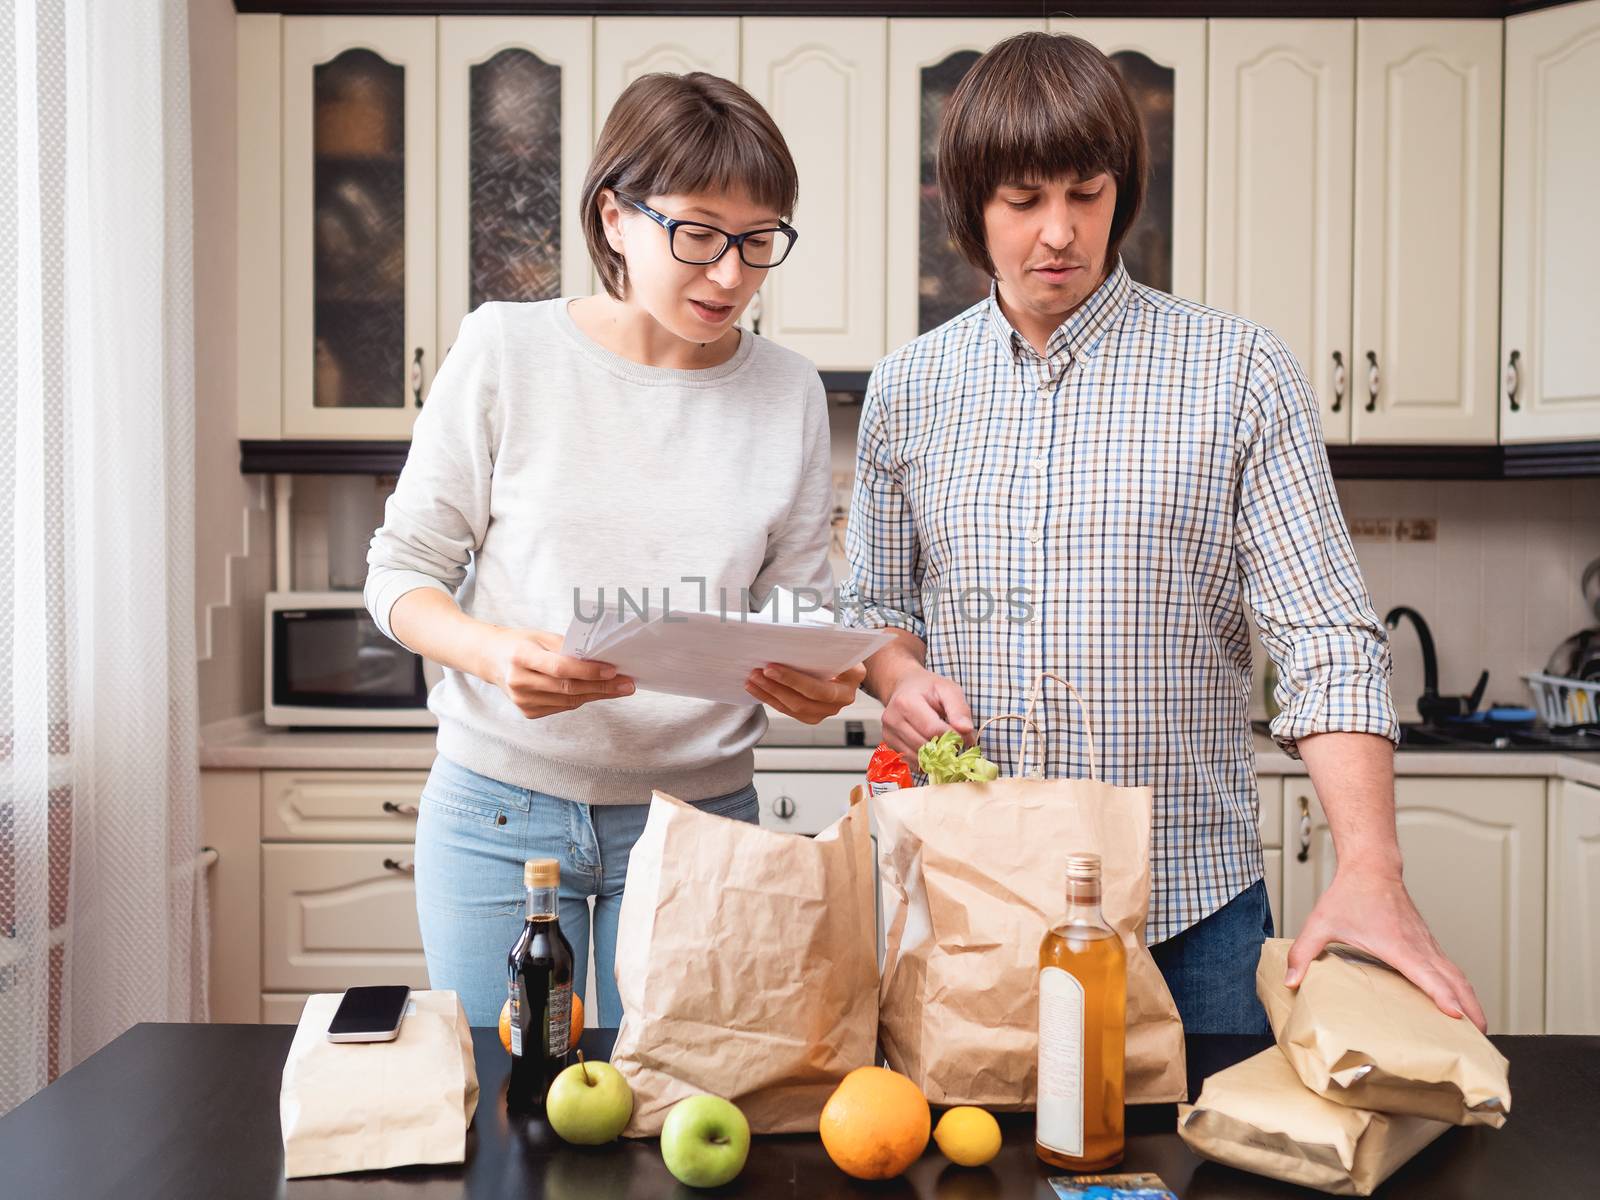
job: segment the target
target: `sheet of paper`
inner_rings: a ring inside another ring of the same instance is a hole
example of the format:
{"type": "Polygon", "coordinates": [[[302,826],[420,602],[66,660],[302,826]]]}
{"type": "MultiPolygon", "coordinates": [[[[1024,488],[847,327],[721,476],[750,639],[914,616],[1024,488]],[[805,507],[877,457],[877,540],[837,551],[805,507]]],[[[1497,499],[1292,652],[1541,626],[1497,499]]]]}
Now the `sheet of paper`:
{"type": "Polygon", "coordinates": [[[852,629],[835,624],[827,611],[806,612],[802,603],[797,611],[791,594],[779,588],[761,611],[748,613],[655,612],[646,619],[634,612],[607,612],[594,622],[574,621],[564,638],[563,653],[611,663],[619,673],[632,677],[640,689],[743,705],[757,703],[743,687],[750,672],[771,663],[782,663],[820,678],[831,678],[866,658],[893,638],[888,632],[852,629]]]}

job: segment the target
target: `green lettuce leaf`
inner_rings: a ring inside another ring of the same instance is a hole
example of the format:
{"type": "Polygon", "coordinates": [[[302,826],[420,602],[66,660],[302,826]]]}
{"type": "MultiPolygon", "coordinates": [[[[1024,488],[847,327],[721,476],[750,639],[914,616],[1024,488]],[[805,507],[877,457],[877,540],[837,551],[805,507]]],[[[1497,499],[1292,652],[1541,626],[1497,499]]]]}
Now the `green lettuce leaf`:
{"type": "Polygon", "coordinates": [[[947,730],[921,747],[918,752],[918,765],[931,785],[958,782],[985,782],[997,779],[999,772],[998,766],[983,757],[978,747],[963,748],[963,739],[954,730],[947,730]]]}

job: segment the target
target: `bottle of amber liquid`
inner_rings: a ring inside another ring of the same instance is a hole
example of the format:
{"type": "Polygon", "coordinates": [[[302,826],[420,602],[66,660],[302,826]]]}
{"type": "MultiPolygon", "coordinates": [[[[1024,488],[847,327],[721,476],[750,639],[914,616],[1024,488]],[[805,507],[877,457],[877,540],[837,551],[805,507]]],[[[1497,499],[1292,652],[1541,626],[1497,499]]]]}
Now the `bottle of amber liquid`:
{"type": "Polygon", "coordinates": [[[1036,1154],[1047,1163],[1074,1172],[1095,1172],[1121,1161],[1124,1151],[1126,960],[1121,940],[1105,921],[1101,908],[1101,864],[1098,854],[1079,853],[1067,856],[1067,912],[1046,934],[1040,947],[1038,1092],[1036,1154]]]}
{"type": "Polygon", "coordinates": [[[523,875],[527,896],[527,913],[524,927],[508,955],[508,977],[512,1066],[507,1094],[507,1107],[520,1112],[541,1109],[550,1083],[565,1066],[570,1035],[574,958],[571,947],[560,928],[558,918],[559,862],[553,858],[526,861],[523,875]]]}

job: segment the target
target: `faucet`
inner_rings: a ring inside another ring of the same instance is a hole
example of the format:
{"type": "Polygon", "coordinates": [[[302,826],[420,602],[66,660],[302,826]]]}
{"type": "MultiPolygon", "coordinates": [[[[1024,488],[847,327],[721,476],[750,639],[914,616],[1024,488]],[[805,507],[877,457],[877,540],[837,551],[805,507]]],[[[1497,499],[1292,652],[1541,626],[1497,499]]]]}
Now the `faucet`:
{"type": "Polygon", "coordinates": [[[1444,718],[1469,716],[1476,711],[1486,689],[1488,670],[1482,671],[1470,696],[1440,696],[1438,690],[1438,670],[1435,646],[1429,627],[1419,612],[1407,606],[1397,606],[1389,611],[1383,620],[1390,630],[1397,628],[1400,618],[1409,618],[1417,633],[1422,651],[1424,674],[1424,691],[1417,701],[1417,709],[1424,722],[1433,724],[1444,718]]]}

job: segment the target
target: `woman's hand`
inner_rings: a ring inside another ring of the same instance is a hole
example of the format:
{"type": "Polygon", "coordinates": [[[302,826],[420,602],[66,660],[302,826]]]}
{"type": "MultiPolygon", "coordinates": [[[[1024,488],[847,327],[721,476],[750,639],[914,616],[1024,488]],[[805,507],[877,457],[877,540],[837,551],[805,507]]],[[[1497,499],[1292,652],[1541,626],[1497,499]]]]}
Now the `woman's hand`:
{"type": "Polygon", "coordinates": [[[618,674],[610,664],[560,654],[563,636],[548,631],[496,628],[489,633],[482,648],[481,677],[500,689],[527,718],[534,719],[572,710],[590,702],[623,697],[634,692],[633,679],[618,674]]]}
{"type": "Polygon", "coordinates": [[[866,673],[864,665],[858,664],[830,680],[823,680],[784,665],[770,664],[763,669],[751,672],[746,684],[746,691],[759,701],[796,720],[814,725],[836,714],[853,702],[866,673]]]}

